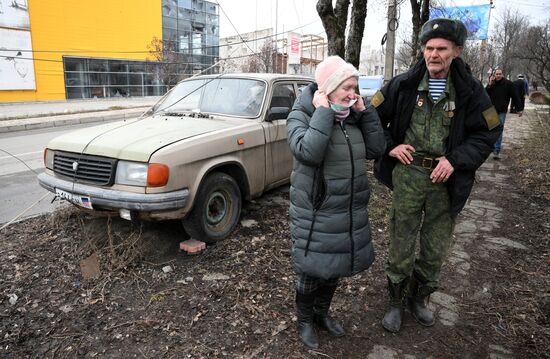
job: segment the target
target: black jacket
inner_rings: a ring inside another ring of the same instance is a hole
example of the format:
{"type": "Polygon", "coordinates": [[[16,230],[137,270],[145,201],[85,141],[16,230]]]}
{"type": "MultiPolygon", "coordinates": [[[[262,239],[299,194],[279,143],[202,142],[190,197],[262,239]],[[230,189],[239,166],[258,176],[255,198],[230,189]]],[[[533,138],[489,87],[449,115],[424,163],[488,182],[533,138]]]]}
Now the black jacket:
{"type": "MultiPolygon", "coordinates": [[[[502,134],[502,129],[490,100],[481,83],[471,75],[470,68],[458,57],[451,64],[450,72],[456,93],[456,110],[451,123],[450,132],[446,145],[446,157],[454,168],[454,172],[447,182],[447,186],[451,199],[452,215],[456,216],[462,210],[471,191],[474,182],[475,172],[490,154],[497,139],[502,134]]],[[[388,146],[384,157],[375,163],[375,176],[388,187],[393,188],[392,179],[392,171],[398,160],[388,155],[389,151],[398,145],[404,143],[405,135],[411,119],[417,96],[417,88],[427,70],[424,60],[420,60],[411,70],[395,77],[386,85],[382,89],[383,101],[377,104],[377,109],[385,131],[388,146]]]]}
{"type": "Polygon", "coordinates": [[[525,81],[522,79],[518,79],[512,82],[514,86],[516,93],[519,97],[519,99],[520,99],[526,95],[526,88],[525,81]]]}
{"type": "Polygon", "coordinates": [[[495,81],[492,85],[487,85],[486,90],[498,114],[499,113],[507,113],[511,98],[513,103],[514,108],[518,111],[523,111],[523,106],[512,82],[504,78],[499,81],[495,81]]]}

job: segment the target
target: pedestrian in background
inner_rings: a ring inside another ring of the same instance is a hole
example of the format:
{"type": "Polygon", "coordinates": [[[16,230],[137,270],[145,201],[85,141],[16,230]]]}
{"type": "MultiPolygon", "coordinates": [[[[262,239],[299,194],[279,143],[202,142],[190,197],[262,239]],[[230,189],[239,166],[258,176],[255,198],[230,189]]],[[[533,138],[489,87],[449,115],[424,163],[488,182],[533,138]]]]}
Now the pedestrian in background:
{"type": "Polygon", "coordinates": [[[398,332],[401,327],[405,304],[420,325],[429,326],[434,325],[434,316],[426,304],[430,294],[437,290],[443,261],[450,247],[455,219],[464,206],[473,186],[476,170],[490,154],[493,146],[502,129],[495,110],[481,83],[473,77],[469,67],[460,57],[467,34],[464,24],[460,21],[445,19],[433,19],[424,24],[420,33],[423,56],[409,71],[394,78],[372,97],[371,102],[377,109],[386,133],[387,151],[384,157],[375,163],[375,176],[383,183],[393,190],[390,218],[390,240],[386,273],[388,281],[389,307],[382,320],[383,327],[390,332],[398,332]],[[420,248],[416,256],[417,236],[420,248]]]}
{"type": "Polygon", "coordinates": [[[287,119],[288,141],[294,160],[290,191],[290,228],[292,243],[291,255],[293,267],[297,274],[296,297],[299,337],[308,348],[318,348],[318,339],[314,324],[336,337],[345,335],[344,328],[329,315],[329,309],[340,278],[354,275],[370,267],[374,259],[367,208],[370,192],[366,170],[365,159],[375,159],[382,155],[385,149],[385,139],[378,115],[372,106],[366,108],[362,98],[356,92],[359,74],[356,68],[336,55],[327,58],[318,65],[315,74],[316,83],[305,88],[295,104],[287,119]]]}
{"type": "MultiPolygon", "coordinates": [[[[494,75],[490,77],[488,85],[486,86],[486,90],[497,112],[500,123],[504,127],[508,108],[511,100],[518,116],[522,117],[523,106],[512,82],[504,77],[503,69],[496,68],[494,75]]],[[[493,151],[493,159],[500,159],[500,154],[502,147],[502,134],[501,134],[495,144],[493,151]]]]}
{"type": "MultiPolygon", "coordinates": [[[[520,106],[522,110],[524,108],[525,100],[525,96],[528,95],[528,84],[523,75],[518,73],[517,78],[513,83],[514,87],[514,88],[518,96],[520,102],[520,106]]],[[[519,112],[518,108],[515,107],[513,101],[512,104],[510,108],[510,113],[517,113],[519,112]]]]}

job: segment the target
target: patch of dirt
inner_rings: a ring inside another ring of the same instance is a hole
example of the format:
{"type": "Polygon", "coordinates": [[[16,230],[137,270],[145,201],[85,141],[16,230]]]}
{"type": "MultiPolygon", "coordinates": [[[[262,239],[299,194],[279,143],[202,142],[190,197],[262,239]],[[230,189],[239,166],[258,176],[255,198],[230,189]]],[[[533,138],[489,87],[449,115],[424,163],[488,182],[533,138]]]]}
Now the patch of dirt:
{"type": "MultiPolygon", "coordinates": [[[[377,254],[375,264],[363,274],[342,280],[333,303],[333,315],[345,325],[347,336],[336,339],[320,332],[320,350],[306,350],[296,336],[294,306],[294,275],[289,261],[288,188],[282,187],[245,206],[241,218],[257,221],[252,227],[239,226],[229,238],[196,255],[187,255],[179,251],[179,242],[185,239],[180,222],[135,223],[104,217],[93,217],[69,207],[52,214],[27,220],[10,226],[0,234],[0,263],[2,275],[0,282],[0,356],[6,358],[38,357],[43,358],[153,358],[362,358],[371,353],[373,358],[401,358],[405,356],[441,358],[489,358],[490,343],[510,350],[514,354],[502,354],[502,358],[547,358],[550,345],[549,313],[550,309],[548,164],[550,156],[548,117],[534,130],[538,135],[519,148],[508,149],[502,162],[512,166],[506,188],[492,191],[476,185],[472,198],[494,201],[503,208],[506,217],[492,235],[505,237],[525,244],[529,250],[510,249],[495,256],[483,256],[471,249],[470,285],[459,300],[460,318],[455,326],[436,325],[430,328],[420,327],[407,312],[400,334],[388,334],[380,325],[387,301],[384,267],[387,252],[389,192],[372,179],[373,193],[370,205],[371,226],[377,254]],[[97,259],[99,277],[83,278],[81,260],[94,264],[94,255],[97,259]],[[474,294],[488,285],[492,292],[491,300],[474,300],[474,294]],[[511,188],[516,196],[507,196],[511,188]]],[[[451,263],[445,263],[441,291],[452,287],[455,269],[451,263]]]]}

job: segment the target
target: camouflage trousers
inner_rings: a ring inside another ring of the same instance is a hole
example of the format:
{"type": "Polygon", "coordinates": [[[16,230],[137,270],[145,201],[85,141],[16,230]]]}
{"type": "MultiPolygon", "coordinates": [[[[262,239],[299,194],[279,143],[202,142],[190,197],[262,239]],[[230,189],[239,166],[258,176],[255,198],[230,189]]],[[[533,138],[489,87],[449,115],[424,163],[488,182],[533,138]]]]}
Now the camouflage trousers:
{"type": "Polygon", "coordinates": [[[439,280],[441,266],[451,244],[454,219],[451,214],[450,198],[445,183],[435,184],[431,182],[430,175],[431,170],[412,165],[403,165],[398,163],[393,170],[393,195],[390,222],[390,240],[388,260],[386,268],[386,274],[393,283],[398,283],[412,275],[413,271],[429,287],[436,288],[439,280]],[[416,249],[417,237],[420,245],[417,256],[416,249]]]}

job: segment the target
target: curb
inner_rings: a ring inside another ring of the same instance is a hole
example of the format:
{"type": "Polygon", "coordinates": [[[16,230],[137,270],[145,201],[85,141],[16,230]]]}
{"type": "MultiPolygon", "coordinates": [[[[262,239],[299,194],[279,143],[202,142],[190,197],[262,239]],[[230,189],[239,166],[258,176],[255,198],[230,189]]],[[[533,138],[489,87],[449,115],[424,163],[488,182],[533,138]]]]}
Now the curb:
{"type": "Polygon", "coordinates": [[[44,128],[57,127],[75,124],[81,124],[97,122],[103,122],[121,119],[133,118],[138,117],[150,108],[150,106],[143,107],[128,109],[107,111],[91,112],[76,114],[39,117],[13,120],[6,120],[0,121],[0,133],[4,133],[27,130],[44,128]]]}

